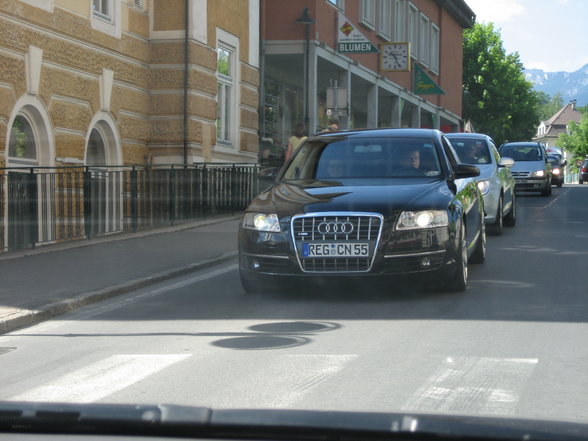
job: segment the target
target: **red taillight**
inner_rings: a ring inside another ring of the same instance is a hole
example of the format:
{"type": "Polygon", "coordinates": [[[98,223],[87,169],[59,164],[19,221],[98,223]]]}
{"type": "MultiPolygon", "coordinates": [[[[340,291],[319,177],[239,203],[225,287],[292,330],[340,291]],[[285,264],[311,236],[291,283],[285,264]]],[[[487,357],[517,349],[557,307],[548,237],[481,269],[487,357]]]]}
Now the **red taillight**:
{"type": "Polygon", "coordinates": [[[586,167],[582,167],[581,172],[584,173],[588,173],[588,168],[586,167]]]}

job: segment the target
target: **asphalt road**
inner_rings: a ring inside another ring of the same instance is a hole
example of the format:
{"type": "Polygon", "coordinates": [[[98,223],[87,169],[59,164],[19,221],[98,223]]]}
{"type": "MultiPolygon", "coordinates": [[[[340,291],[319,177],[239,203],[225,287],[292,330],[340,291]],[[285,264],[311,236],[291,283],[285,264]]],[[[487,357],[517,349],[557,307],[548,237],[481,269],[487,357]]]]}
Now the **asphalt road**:
{"type": "Polygon", "coordinates": [[[554,190],[552,197],[519,196],[518,225],[498,237],[489,237],[487,263],[470,267],[470,285],[465,293],[449,294],[430,289],[366,287],[362,291],[302,288],[295,292],[247,295],[240,286],[235,263],[226,264],[124,295],[0,337],[0,400],[130,403],[169,403],[229,408],[278,408],[429,412],[588,421],[588,301],[586,291],[588,240],[588,187],[574,185],[554,190]]]}

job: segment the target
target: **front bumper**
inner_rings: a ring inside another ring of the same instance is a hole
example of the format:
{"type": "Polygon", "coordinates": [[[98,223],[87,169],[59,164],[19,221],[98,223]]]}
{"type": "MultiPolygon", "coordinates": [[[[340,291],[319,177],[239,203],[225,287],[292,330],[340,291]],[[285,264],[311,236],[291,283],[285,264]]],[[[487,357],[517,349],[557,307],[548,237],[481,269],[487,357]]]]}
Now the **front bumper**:
{"type": "Polygon", "coordinates": [[[544,178],[515,178],[515,190],[520,191],[541,191],[545,189],[550,185],[548,179],[544,178]]]}
{"type": "Polygon", "coordinates": [[[385,276],[431,273],[454,270],[456,251],[455,239],[447,227],[402,232],[392,231],[384,226],[381,237],[368,258],[372,264],[366,266],[358,258],[335,257],[306,259],[302,261],[289,231],[277,233],[265,233],[244,229],[239,231],[239,262],[241,273],[249,277],[262,276],[287,276],[299,278],[385,276]]]}

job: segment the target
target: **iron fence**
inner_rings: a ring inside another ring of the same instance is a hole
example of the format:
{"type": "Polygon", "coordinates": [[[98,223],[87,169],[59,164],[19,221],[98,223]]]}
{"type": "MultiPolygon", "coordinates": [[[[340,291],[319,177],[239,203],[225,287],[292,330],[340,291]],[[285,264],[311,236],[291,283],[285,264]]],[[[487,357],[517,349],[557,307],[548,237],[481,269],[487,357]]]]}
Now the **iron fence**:
{"type": "Polygon", "coordinates": [[[40,244],[85,239],[115,233],[130,232],[169,225],[219,214],[233,214],[244,209],[251,199],[267,185],[267,181],[259,178],[260,165],[254,164],[234,164],[202,163],[189,166],[159,166],[155,167],[129,166],[114,167],[110,166],[58,167],[22,167],[0,168],[0,251],[34,247],[40,244]]]}

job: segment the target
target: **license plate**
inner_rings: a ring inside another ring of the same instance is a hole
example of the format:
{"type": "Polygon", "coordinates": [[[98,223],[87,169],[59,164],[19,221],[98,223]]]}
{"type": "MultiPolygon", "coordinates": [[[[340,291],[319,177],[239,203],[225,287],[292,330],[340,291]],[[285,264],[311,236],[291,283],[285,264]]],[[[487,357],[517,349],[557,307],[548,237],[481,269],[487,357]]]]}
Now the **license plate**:
{"type": "Polygon", "coordinates": [[[325,243],[302,243],[302,257],[369,257],[369,243],[351,243],[347,242],[325,243]]]}

